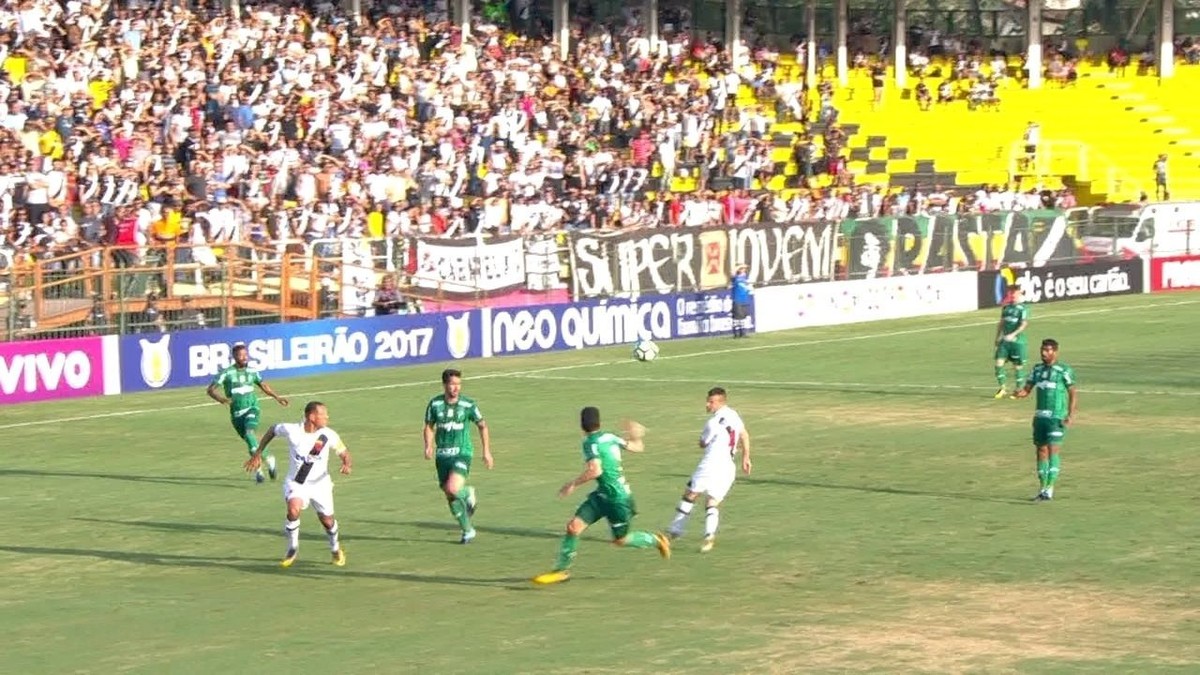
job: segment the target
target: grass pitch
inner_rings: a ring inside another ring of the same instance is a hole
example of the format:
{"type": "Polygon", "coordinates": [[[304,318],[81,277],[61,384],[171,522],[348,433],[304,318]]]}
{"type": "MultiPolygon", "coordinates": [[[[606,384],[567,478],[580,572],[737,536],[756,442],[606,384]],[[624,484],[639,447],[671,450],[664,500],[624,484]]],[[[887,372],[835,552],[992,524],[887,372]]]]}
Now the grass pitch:
{"type": "MultiPolygon", "coordinates": [[[[1030,344],[1054,336],[1081,380],[1080,416],[1065,445],[1062,478],[1053,504],[1037,504],[1029,430],[1032,402],[992,401],[991,344],[996,312],[664,344],[659,361],[637,364],[624,347],[463,363],[466,393],[478,399],[492,429],[497,466],[489,473],[477,460],[472,479],[479,491],[478,541],[464,548],[421,449],[421,416],[442,367],[414,367],[272,382],[296,404],[320,397],[355,456],[355,474],[337,481],[337,508],[349,565],[332,568],[322,531],[311,512],[304,514],[300,562],[281,571],[283,505],[278,484],[255,485],[240,469],[245,453],[221,410],[198,389],[5,408],[0,422],[9,450],[0,474],[0,571],[6,581],[0,599],[0,673],[571,673],[1012,672],[1197,672],[1200,663],[1200,597],[1196,355],[1200,294],[1134,297],[1034,307],[1030,344]],[[625,461],[645,529],[662,529],[695,462],[706,389],[723,384],[754,435],[755,474],[740,478],[722,512],[722,533],[712,554],[698,554],[700,512],[668,563],[651,551],[614,550],[601,523],[585,535],[571,583],[533,588],[527,578],[550,567],[563,525],[586,492],[558,501],[555,490],[581,469],[577,409],[599,404],[609,427],[630,416],[648,425],[647,452],[625,461]]],[[[266,401],[264,424],[299,417],[266,401]]]]}

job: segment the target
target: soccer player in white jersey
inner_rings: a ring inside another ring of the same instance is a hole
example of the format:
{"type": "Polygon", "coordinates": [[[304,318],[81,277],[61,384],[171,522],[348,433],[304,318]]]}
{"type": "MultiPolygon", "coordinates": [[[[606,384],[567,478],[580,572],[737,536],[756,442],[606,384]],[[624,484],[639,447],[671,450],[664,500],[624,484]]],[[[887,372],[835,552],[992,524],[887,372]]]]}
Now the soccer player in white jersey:
{"type": "Polygon", "coordinates": [[[674,539],[682,535],[686,522],[694,507],[697,497],[704,494],[707,498],[704,538],[700,552],[712,551],[719,522],[719,508],[734,484],[736,476],[736,461],[738,446],[742,448],[741,467],[745,474],[751,473],[750,440],[749,433],[737,412],[727,405],[727,394],[724,388],[714,387],[707,392],[706,410],[710,415],[700,436],[699,445],[704,451],[703,457],[689,481],[677,508],[674,519],[667,529],[668,536],[674,539]]]}
{"type": "Polygon", "coordinates": [[[312,401],[305,406],[303,421],[296,423],[280,423],[270,428],[261,440],[256,451],[245,464],[247,472],[258,470],[263,453],[271,441],[277,437],[285,439],[289,446],[289,469],[284,485],[284,498],[286,505],[286,517],[284,532],[288,542],[287,551],[280,564],[287,569],[296,561],[299,543],[300,513],[311,505],[328,535],[333,565],[345,566],[346,556],[339,543],[338,524],[334,516],[333,482],[329,472],[330,454],[336,454],[341,461],[340,473],[347,475],[351,474],[351,456],[337,432],[328,427],[328,411],[323,403],[312,401]]]}

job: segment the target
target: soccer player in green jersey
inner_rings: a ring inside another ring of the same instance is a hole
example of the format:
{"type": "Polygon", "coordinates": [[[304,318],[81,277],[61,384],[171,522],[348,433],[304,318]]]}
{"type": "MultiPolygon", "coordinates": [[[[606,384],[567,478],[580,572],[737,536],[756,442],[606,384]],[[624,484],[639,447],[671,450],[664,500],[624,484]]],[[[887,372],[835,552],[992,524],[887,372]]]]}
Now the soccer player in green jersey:
{"type": "Polygon", "coordinates": [[[671,553],[670,541],[665,534],[642,531],[630,531],[631,521],[637,512],[630,487],[625,478],[622,463],[622,450],[642,451],[640,439],[628,439],[600,429],[600,410],[594,407],[584,407],[581,412],[581,425],[584,436],[582,446],[585,465],[581,474],[563,486],[559,492],[559,497],[568,497],[578,487],[595,479],[597,487],[578,508],[566,527],[554,569],[532,579],[536,584],[553,584],[570,579],[569,569],[574,560],[580,536],[588,526],[603,518],[608,520],[615,545],[639,549],[656,547],[663,558],[669,558],[671,553]]]}
{"type": "Polygon", "coordinates": [[[469,476],[473,457],[473,445],[469,424],[474,424],[480,431],[484,463],[489,470],[494,464],[490,446],[490,434],[482,413],[474,400],[461,394],[462,373],[454,369],[445,369],[442,374],[443,393],[432,398],[426,408],[423,433],[425,460],[435,459],[438,482],[448,501],[450,510],[462,530],[460,543],[468,544],[477,536],[470,519],[475,513],[477,501],[475,489],[465,483],[469,476]]]}
{"type": "MultiPolygon", "coordinates": [[[[233,363],[216,374],[206,391],[207,395],[222,405],[229,405],[233,429],[246,445],[249,455],[254,456],[258,446],[257,432],[261,414],[256,387],[282,406],[288,407],[288,400],[277,395],[263,379],[258,371],[249,367],[248,349],[244,344],[238,344],[233,347],[232,353],[233,363]]],[[[273,481],[276,477],[276,465],[274,456],[269,453],[266,457],[269,475],[273,481]]],[[[256,482],[263,483],[264,477],[260,468],[255,474],[256,482]]]]}
{"type": "Polygon", "coordinates": [[[1027,358],[1027,344],[1026,331],[1030,314],[1029,307],[1023,301],[1020,289],[1014,289],[1010,296],[1010,301],[1003,306],[995,337],[995,375],[998,385],[998,390],[993,398],[999,399],[1009,395],[1006,389],[1007,371],[1007,364],[1013,364],[1015,372],[1014,399],[1016,389],[1020,388],[1023,377],[1023,368],[1027,358]]]}
{"type": "Polygon", "coordinates": [[[1041,363],[1033,368],[1023,388],[1013,395],[1017,398],[1025,398],[1036,389],[1036,406],[1032,427],[1040,489],[1034,501],[1048,501],[1052,499],[1055,485],[1060,475],[1060,453],[1067,429],[1071,425],[1076,413],[1078,400],[1076,375],[1069,365],[1058,361],[1059,345],[1054,339],[1044,339],[1041,344],[1041,363]]]}

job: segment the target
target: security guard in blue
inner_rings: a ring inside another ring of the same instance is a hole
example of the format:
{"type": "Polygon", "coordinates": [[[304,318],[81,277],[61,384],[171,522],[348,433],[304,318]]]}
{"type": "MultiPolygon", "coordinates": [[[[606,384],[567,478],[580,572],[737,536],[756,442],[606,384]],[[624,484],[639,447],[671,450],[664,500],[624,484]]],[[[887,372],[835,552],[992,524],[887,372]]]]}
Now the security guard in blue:
{"type": "Polygon", "coordinates": [[[732,308],[731,312],[733,337],[737,338],[746,337],[745,325],[749,315],[749,309],[753,289],[748,277],[746,265],[738,265],[731,280],[731,292],[732,308]]]}

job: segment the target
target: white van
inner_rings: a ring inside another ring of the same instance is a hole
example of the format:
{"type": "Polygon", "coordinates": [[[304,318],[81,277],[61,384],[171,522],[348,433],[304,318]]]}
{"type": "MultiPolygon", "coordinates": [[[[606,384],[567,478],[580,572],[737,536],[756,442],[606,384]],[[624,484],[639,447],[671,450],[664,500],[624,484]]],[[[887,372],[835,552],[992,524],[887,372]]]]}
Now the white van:
{"type": "Polygon", "coordinates": [[[1200,203],[1171,203],[1167,202],[1143,206],[1135,204],[1106,206],[1093,209],[1088,223],[1077,226],[1084,250],[1094,255],[1115,255],[1124,258],[1200,254],[1200,203]]]}

